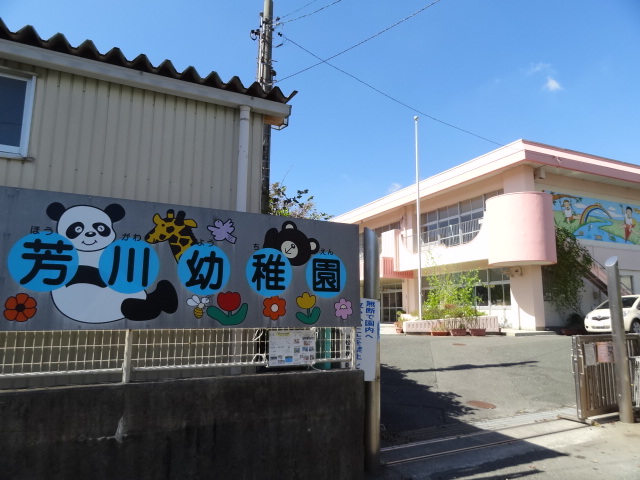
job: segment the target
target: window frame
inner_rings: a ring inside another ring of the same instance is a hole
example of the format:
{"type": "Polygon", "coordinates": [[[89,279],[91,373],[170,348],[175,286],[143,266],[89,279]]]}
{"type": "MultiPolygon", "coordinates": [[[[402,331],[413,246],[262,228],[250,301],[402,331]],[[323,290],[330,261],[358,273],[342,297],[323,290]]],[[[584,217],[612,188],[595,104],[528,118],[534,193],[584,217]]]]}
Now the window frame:
{"type": "Polygon", "coordinates": [[[20,144],[17,146],[0,143],[0,157],[7,158],[22,158],[27,157],[32,123],[33,109],[35,97],[35,87],[36,79],[35,75],[21,75],[0,70],[0,76],[3,77],[25,82],[24,102],[22,119],[22,123],[20,131],[20,144]]]}

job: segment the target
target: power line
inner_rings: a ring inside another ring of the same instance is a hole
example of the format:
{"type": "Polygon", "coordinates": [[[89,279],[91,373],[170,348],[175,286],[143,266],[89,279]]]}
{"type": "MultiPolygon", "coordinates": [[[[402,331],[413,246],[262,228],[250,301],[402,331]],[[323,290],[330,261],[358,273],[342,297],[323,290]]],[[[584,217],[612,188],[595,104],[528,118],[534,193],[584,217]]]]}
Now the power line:
{"type": "MultiPolygon", "coordinates": [[[[278,22],[277,26],[293,22],[309,16],[313,15],[342,1],[343,0],[337,0],[332,3],[316,10],[308,14],[303,15],[285,22],[278,22]]],[[[298,9],[291,13],[278,18],[277,20],[284,18],[293,14],[303,9],[312,4],[318,0],[315,0],[298,9]]]]}
{"type": "Polygon", "coordinates": [[[444,125],[496,145],[501,146],[505,146],[504,144],[492,140],[439,119],[417,109],[397,99],[366,82],[357,77],[322,59],[316,55],[289,38],[285,37],[287,40],[310,55],[321,61],[315,65],[325,64],[348,76],[367,87],[380,94],[392,101],[412,111],[444,125]]]}
{"type": "MultiPolygon", "coordinates": [[[[405,22],[406,21],[419,14],[441,1],[442,0],[435,0],[430,4],[422,8],[390,26],[382,30],[362,41],[332,56],[325,59],[321,59],[318,57],[321,61],[302,70],[278,80],[280,82],[290,78],[306,71],[341,55],[360,46],[405,22]]],[[[284,36],[282,33],[278,35],[284,36]]]]}

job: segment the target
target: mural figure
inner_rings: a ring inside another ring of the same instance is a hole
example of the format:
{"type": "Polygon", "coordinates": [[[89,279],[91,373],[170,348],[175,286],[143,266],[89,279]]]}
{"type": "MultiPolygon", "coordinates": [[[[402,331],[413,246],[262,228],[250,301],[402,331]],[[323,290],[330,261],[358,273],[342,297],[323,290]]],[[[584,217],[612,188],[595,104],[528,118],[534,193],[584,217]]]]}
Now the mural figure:
{"type": "Polygon", "coordinates": [[[195,318],[199,319],[203,317],[205,307],[211,300],[207,297],[203,297],[201,298],[194,294],[191,298],[187,299],[186,304],[194,308],[193,313],[195,318]]]}
{"type": "Polygon", "coordinates": [[[161,217],[157,212],[152,219],[156,227],[146,234],[145,239],[149,244],[154,244],[166,241],[170,244],[171,251],[177,263],[180,259],[181,255],[198,241],[191,230],[197,227],[197,223],[192,219],[185,219],[186,213],[180,209],[176,216],[174,210],[169,209],[165,217],[161,217]]]}
{"type": "Polygon", "coordinates": [[[57,222],[57,233],[68,238],[77,251],[79,264],[76,274],[66,285],[51,292],[53,301],[57,309],[66,316],[78,321],[88,323],[104,323],[126,318],[133,320],[149,320],[158,317],[162,312],[173,313],[177,310],[177,294],[172,284],[165,280],[158,282],[156,290],[148,294],[143,290],[133,293],[121,293],[107,286],[99,271],[100,257],[105,248],[115,241],[116,237],[113,224],[125,217],[125,209],[120,204],[111,204],[103,210],[95,207],[83,205],[72,206],[68,209],[58,202],[54,202],[47,207],[46,212],[49,218],[57,222]]]}
{"type": "Polygon", "coordinates": [[[572,223],[574,222],[576,218],[576,214],[571,204],[570,200],[566,199],[565,198],[562,205],[562,209],[565,220],[563,220],[567,223],[572,223]]]}
{"type": "Polygon", "coordinates": [[[294,222],[290,221],[285,221],[279,231],[276,227],[268,230],[265,236],[263,247],[279,250],[287,257],[292,266],[301,266],[308,262],[312,255],[318,252],[320,248],[319,242],[314,238],[308,238],[303,232],[299,230],[294,222]]]}
{"type": "Polygon", "coordinates": [[[236,229],[231,218],[224,222],[219,219],[214,219],[214,225],[207,227],[213,237],[217,241],[223,241],[225,240],[235,245],[237,238],[231,234],[236,229]]]}
{"type": "Polygon", "coordinates": [[[627,206],[625,210],[624,219],[624,237],[625,243],[627,242],[636,225],[636,220],[632,216],[633,211],[631,207],[627,206]]]}

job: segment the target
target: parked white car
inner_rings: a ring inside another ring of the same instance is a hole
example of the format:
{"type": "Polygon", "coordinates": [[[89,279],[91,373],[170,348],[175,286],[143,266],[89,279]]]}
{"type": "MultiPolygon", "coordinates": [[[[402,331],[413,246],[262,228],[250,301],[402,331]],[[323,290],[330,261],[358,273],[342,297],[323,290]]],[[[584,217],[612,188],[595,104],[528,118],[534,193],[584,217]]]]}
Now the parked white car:
{"type": "MultiPolygon", "coordinates": [[[[611,313],[609,309],[609,301],[607,300],[601,304],[595,309],[587,314],[584,321],[584,325],[586,330],[591,333],[611,333],[611,313]]],[[[621,296],[624,328],[627,332],[640,334],[640,295],[621,296]]]]}

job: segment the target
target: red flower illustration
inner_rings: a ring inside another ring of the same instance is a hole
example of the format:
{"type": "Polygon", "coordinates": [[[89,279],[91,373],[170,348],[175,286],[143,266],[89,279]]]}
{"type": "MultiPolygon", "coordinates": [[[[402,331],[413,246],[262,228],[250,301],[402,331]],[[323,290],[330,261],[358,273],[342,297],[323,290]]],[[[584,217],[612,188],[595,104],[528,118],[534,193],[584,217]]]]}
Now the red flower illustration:
{"type": "Polygon", "coordinates": [[[236,292],[220,292],[217,297],[217,303],[221,309],[228,312],[232,312],[239,308],[241,303],[241,297],[240,293],[236,292]]]}
{"type": "Polygon", "coordinates": [[[264,307],[263,311],[263,315],[269,317],[274,321],[281,317],[285,315],[286,311],[286,300],[281,298],[277,296],[266,298],[263,302],[264,307]]]}
{"type": "Polygon", "coordinates": [[[5,302],[4,318],[11,321],[23,322],[33,317],[37,311],[37,303],[35,299],[24,293],[19,293],[14,297],[9,297],[5,302]]]}

